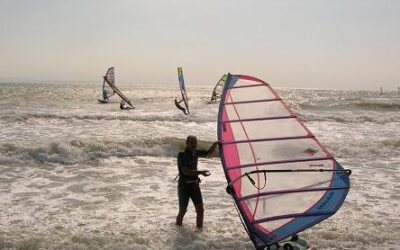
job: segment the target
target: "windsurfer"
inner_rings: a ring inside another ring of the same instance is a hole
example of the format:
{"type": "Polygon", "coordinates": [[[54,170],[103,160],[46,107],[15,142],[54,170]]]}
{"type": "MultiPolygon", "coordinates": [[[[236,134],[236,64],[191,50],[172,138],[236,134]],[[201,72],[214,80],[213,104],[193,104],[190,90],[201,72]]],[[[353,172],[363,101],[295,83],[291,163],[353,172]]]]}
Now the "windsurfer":
{"type": "Polygon", "coordinates": [[[211,102],[212,101],[216,101],[217,99],[217,94],[215,90],[214,90],[212,94],[211,102]]]}
{"type": "Polygon", "coordinates": [[[202,196],[199,184],[200,182],[199,175],[208,176],[211,174],[208,170],[198,170],[197,167],[199,157],[206,157],[212,154],[215,150],[219,142],[214,142],[208,150],[197,150],[197,138],[194,136],[188,136],[186,140],[186,148],[184,152],[179,152],[177,161],[179,174],[178,188],[179,210],[176,220],[176,225],[181,226],[183,221],[184,216],[187,210],[189,199],[192,200],[197,214],[196,223],[197,228],[200,229],[203,227],[204,211],[202,196]]]}
{"type": "Polygon", "coordinates": [[[181,106],[180,107],[180,103],[184,101],[183,99],[179,101],[176,99],[175,98],[175,103],[176,107],[187,115],[188,114],[186,110],[186,109],[181,106]]]}
{"type": "Polygon", "coordinates": [[[107,96],[107,92],[104,88],[103,91],[103,100],[109,102],[109,97],[107,96]]]}
{"type": "Polygon", "coordinates": [[[126,108],[125,103],[122,99],[120,103],[120,108],[121,110],[132,109],[132,107],[127,107],[126,108]]]}

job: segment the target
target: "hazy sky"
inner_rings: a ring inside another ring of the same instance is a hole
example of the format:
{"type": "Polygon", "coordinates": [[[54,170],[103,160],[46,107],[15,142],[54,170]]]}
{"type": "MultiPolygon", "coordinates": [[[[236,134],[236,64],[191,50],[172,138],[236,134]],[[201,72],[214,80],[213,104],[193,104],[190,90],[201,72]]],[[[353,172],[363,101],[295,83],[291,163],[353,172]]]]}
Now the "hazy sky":
{"type": "Polygon", "coordinates": [[[386,89],[396,89],[400,82],[400,0],[262,0],[258,1],[178,0],[106,0],[0,0],[0,82],[81,81],[99,82],[109,66],[116,67],[116,82],[133,83],[177,83],[176,66],[183,66],[186,83],[214,84],[225,72],[245,74],[256,76],[276,86],[313,88],[376,89],[382,86],[386,89]]]}

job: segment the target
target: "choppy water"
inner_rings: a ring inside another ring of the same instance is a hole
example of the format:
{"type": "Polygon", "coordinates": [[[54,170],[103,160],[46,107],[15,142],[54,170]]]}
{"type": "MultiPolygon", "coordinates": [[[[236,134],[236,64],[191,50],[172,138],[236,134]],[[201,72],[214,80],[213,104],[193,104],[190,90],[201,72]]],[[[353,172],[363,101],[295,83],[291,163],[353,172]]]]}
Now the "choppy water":
{"type": "MultiPolygon", "coordinates": [[[[200,147],[208,147],[216,138],[216,121],[218,104],[206,104],[212,87],[200,86],[188,86],[192,116],[185,116],[173,105],[173,100],[178,94],[177,86],[144,86],[122,85],[121,89],[133,102],[137,108],[129,111],[121,111],[115,98],[111,104],[99,104],[96,100],[100,92],[98,84],[0,84],[0,248],[21,249],[253,249],[252,245],[238,218],[231,199],[225,192],[225,180],[220,162],[217,156],[199,161],[200,168],[212,170],[212,176],[203,179],[202,186],[206,212],[204,229],[201,233],[195,229],[195,212],[191,204],[182,229],[174,225],[177,208],[176,184],[173,180],[177,172],[175,155],[184,148],[184,138],[191,133],[201,139],[200,147]]],[[[279,93],[344,167],[352,169],[351,182],[352,188],[342,208],[333,217],[299,234],[311,244],[311,249],[400,249],[400,183],[400,99],[395,92],[380,96],[377,92],[357,91],[278,89],[279,93]]]]}

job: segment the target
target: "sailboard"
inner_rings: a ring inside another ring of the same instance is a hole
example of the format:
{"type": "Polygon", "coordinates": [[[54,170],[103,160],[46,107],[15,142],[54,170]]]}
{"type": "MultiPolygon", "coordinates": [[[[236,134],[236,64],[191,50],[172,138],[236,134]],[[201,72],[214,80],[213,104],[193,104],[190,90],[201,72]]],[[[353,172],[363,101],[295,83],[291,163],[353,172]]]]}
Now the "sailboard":
{"type": "Polygon", "coordinates": [[[103,77],[104,82],[108,84],[108,85],[113,91],[115,93],[125,102],[128,104],[133,108],[135,108],[134,107],[129,99],[119,90],[115,84],[115,79],[114,68],[112,67],[110,67],[107,71],[106,75],[104,76],[103,77]]]}
{"type": "Polygon", "coordinates": [[[227,192],[232,195],[234,202],[247,233],[257,249],[262,249],[278,244],[290,236],[295,236],[299,232],[311,227],[333,215],[342,205],[349,191],[351,170],[344,169],[291,110],[288,106],[268,83],[254,77],[243,75],[234,75],[228,74],[219,107],[218,122],[218,130],[219,150],[223,167],[228,184],[227,192]]]}
{"type": "MultiPolygon", "coordinates": [[[[101,99],[99,99],[97,100],[101,103],[107,103],[109,102],[109,98],[115,94],[115,91],[108,85],[104,79],[103,80],[101,95],[101,99]]],[[[114,69],[113,67],[112,67],[108,69],[106,75],[103,77],[106,77],[110,83],[114,84],[115,86],[114,69]]]]}
{"type": "Polygon", "coordinates": [[[189,107],[187,94],[185,86],[182,67],[178,67],[178,77],[179,83],[182,99],[178,101],[178,100],[175,99],[175,103],[176,107],[182,111],[185,115],[188,115],[189,113],[189,107]],[[185,107],[181,107],[179,103],[183,102],[185,107]]]}
{"type": "Polygon", "coordinates": [[[220,100],[223,90],[226,80],[227,76],[225,73],[220,79],[215,86],[211,95],[210,103],[211,102],[216,102],[219,98],[220,100]]]}

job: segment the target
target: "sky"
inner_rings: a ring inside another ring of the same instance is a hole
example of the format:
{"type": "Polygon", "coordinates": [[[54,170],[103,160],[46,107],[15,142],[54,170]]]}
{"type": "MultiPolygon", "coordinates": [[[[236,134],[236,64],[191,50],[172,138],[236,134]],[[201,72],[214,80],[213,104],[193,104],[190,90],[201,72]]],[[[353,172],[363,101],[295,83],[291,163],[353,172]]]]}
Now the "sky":
{"type": "Polygon", "coordinates": [[[112,0],[0,0],[0,82],[100,82],[108,67],[115,66],[116,82],[138,84],[177,83],[177,66],[183,66],[186,84],[215,84],[224,73],[245,74],[260,78],[275,86],[297,88],[378,89],[396,90],[400,82],[400,1],[396,0],[246,0],[112,0]]]}

